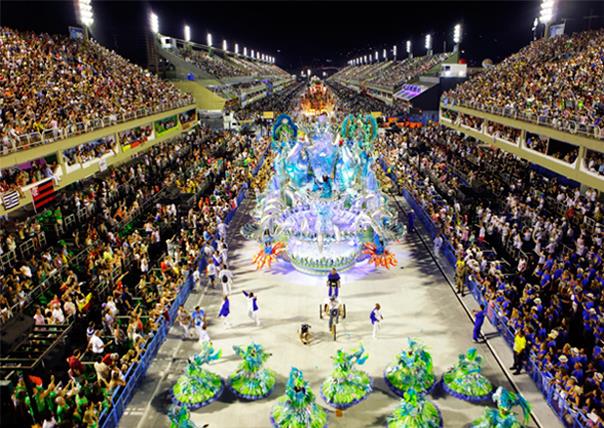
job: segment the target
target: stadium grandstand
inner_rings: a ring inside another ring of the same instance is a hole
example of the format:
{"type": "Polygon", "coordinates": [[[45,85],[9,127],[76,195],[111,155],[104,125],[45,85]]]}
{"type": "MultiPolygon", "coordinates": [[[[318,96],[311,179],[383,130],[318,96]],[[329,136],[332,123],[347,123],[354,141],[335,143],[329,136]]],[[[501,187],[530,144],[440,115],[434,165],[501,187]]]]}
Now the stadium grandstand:
{"type": "Polygon", "coordinates": [[[0,427],[185,427],[345,427],[604,428],[604,3],[549,0],[533,3],[388,4],[388,12],[355,28],[341,19],[343,6],[362,17],[370,4],[336,2],[312,9],[303,3],[280,5],[152,2],[152,10],[136,2],[36,2],[36,17],[25,3],[1,3],[0,60],[0,427]],[[509,23],[526,14],[536,19],[532,28],[519,29],[509,23]],[[402,13],[412,17],[406,29],[400,26],[402,13]],[[202,43],[191,33],[204,29],[202,43]],[[182,38],[173,36],[186,20],[182,38]],[[130,17],[143,13],[145,24],[130,17]]]}

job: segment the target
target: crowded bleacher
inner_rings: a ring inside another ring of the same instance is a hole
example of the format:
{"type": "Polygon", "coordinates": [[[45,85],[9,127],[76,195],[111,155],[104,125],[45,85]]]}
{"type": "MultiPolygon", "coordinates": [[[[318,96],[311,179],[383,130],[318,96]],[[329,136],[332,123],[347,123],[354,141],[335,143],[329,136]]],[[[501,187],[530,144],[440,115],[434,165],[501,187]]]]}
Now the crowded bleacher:
{"type": "Polygon", "coordinates": [[[603,416],[601,403],[604,397],[600,387],[604,365],[604,333],[602,315],[604,308],[601,298],[604,274],[602,260],[602,243],[604,232],[598,222],[602,221],[602,205],[595,190],[587,189],[585,193],[542,176],[527,163],[500,150],[481,145],[450,130],[437,126],[429,126],[418,130],[408,130],[385,138],[380,142],[388,169],[396,179],[397,185],[409,192],[428,216],[438,234],[446,238],[457,258],[457,275],[474,283],[512,333],[522,329],[528,338],[531,364],[545,373],[547,382],[565,398],[567,406],[561,406],[563,415],[571,424],[573,412],[603,416]]]}
{"type": "MultiPolygon", "coordinates": [[[[471,362],[493,380],[485,409],[513,419],[519,415],[501,405],[495,382],[516,389],[517,397],[529,393],[538,410],[527,406],[523,427],[542,426],[536,414],[549,415],[568,428],[604,428],[604,164],[604,29],[584,31],[538,37],[499,63],[468,72],[458,38],[453,52],[434,53],[401,59],[383,57],[368,64],[349,62],[323,82],[311,73],[291,74],[273,63],[187,42],[162,45],[156,30],[146,35],[172,55],[174,65],[148,70],[102,46],[88,34],[79,38],[0,28],[0,312],[3,409],[10,411],[10,427],[117,427],[137,389],[149,388],[143,402],[133,400],[142,427],[156,411],[189,427],[191,414],[216,398],[188,407],[175,399],[171,371],[190,370],[201,348],[210,363],[223,355],[206,344],[236,338],[222,349],[239,355],[238,340],[256,340],[256,334],[273,347],[301,357],[300,368],[310,360],[321,376],[315,345],[338,345],[335,323],[346,340],[366,333],[349,330],[344,318],[372,328],[371,354],[385,350],[384,340],[405,340],[398,330],[410,325],[412,333],[432,341],[447,322],[451,325],[444,348],[455,357],[458,346],[490,356],[471,362]],[[321,264],[319,318],[329,329],[305,343],[302,332],[292,326],[292,341],[277,328],[317,320],[318,293],[310,281],[300,296],[290,292],[291,272],[308,282],[307,272],[296,268],[281,230],[285,215],[301,213],[300,200],[307,204],[314,226],[296,217],[300,247],[317,240],[321,253],[345,233],[358,249],[339,274],[321,264]],[[161,379],[140,385],[167,338],[180,344],[162,356],[161,379]],[[341,198],[342,212],[354,213],[327,235],[327,206],[341,198]],[[355,217],[377,199],[390,218],[355,217]],[[420,307],[436,308],[408,314],[393,305],[401,295],[420,307]],[[226,336],[215,326],[222,316],[227,331],[229,310],[241,321],[226,336]],[[447,80],[440,65],[458,62],[465,71],[447,80]],[[394,327],[380,337],[382,309],[394,327]],[[347,230],[365,221],[363,240],[347,230]],[[274,311],[283,301],[291,314],[290,320],[274,311]],[[274,258],[275,268],[255,264],[261,258],[274,258]],[[267,188],[276,192],[260,215],[267,188]],[[393,256],[392,270],[374,260],[393,256]],[[206,107],[217,94],[222,98],[219,109],[206,107]],[[185,306],[195,292],[195,316],[185,306]],[[406,298],[398,283],[388,284],[392,278],[412,290],[406,298]],[[424,280],[420,294],[409,283],[424,280]],[[471,331],[474,335],[459,339],[459,329],[471,331]],[[334,183],[347,178],[349,188],[334,183]],[[526,347],[518,352],[519,336],[526,347]],[[313,319],[303,311],[312,306],[313,319]]],[[[454,395],[444,387],[446,373],[422,392],[391,388],[384,393],[402,401],[399,409],[416,409],[407,402],[448,394],[475,407],[472,395],[454,395]]],[[[215,412],[256,399],[237,395],[220,367],[220,392],[229,393],[215,412]]],[[[365,426],[372,402],[351,418],[326,399],[322,383],[319,397],[351,426],[365,426]]],[[[280,370],[276,381],[299,393],[307,388],[287,382],[280,370]]],[[[452,426],[467,415],[445,409],[452,426]]],[[[365,363],[364,346],[355,362],[365,363]]],[[[195,423],[212,414],[199,411],[195,423]]],[[[412,354],[401,352],[398,365],[412,354]]]]}
{"type": "Polygon", "coordinates": [[[596,133],[599,137],[604,126],[604,96],[602,81],[604,73],[604,62],[601,49],[604,44],[604,30],[600,29],[534,41],[526,47],[495,66],[486,70],[467,82],[444,94],[444,103],[457,103],[481,110],[489,111],[495,109],[502,114],[524,118],[558,128],[575,131],[582,130],[592,135],[596,133]]]}
{"type": "Polygon", "coordinates": [[[192,103],[191,97],[132,63],[92,41],[81,43],[62,36],[16,31],[2,26],[0,33],[1,78],[3,90],[3,103],[0,110],[0,126],[3,152],[14,151],[27,141],[23,137],[33,133],[38,135],[34,139],[53,138],[88,131],[122,121],[135,115],[146,115],[192,103]]]}

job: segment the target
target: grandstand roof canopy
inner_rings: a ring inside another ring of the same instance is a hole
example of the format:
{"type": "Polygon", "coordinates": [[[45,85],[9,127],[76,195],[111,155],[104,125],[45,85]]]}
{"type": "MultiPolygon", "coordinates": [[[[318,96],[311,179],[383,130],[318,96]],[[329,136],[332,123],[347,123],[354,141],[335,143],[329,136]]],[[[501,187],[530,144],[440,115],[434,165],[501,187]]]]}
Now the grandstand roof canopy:
{"type": "MultiPolygon", "coordinates": [[[[193,41],[204,42],[208,31],[212,32],[216,45],[220,45],[223,39],[275,56],[279,65],[293,72],[299,72],[300,68],[334,65],[342,67],[350,58],[399,44],[399,53],[404,52],[404,42],[411,38],[415,50],[423,54],[423,38],[426,33],[432,33],[435,52],[441,52],[444,41],[451,48],[453,26],[459,22],[463,23],[464,40],[462,48],[470,65],[478,65],[486,57],[498,61],[518,50],[532,39],[531,25],[539,10],[539,3],[535,1],[516,1],[382,2],[261,2],[251,1],[204,2],[198,1],[114,2],[93,0],[94,22],[91,32],[102,44],[141,64],[145,62],[144,30],[147,26],[147,15],[151,7],[160,19],[160,33],[182,38],[185,23],[191,27],[193,41]]],[[[72,1],[31,1],[24,7],[24,2],[1,2],[2,24],[19,29],[39,32],[66,33],[68,26],[77,23],[72,1]]],[[[567,18],[569,30],[603,26],[604,21],[604,2],[559,0],[558,18],[567,18]]]]}

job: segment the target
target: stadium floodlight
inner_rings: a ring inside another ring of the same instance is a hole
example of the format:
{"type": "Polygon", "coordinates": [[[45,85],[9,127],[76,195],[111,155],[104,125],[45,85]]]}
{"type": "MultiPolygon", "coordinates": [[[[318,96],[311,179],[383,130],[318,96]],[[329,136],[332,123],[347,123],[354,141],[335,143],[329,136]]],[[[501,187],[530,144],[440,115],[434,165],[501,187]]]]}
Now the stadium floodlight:
{"type": "Polygon", "coordinates": [[[212,47],[213,42],[212,38],[212,34],[211,33],[207,33],[206,42],[207,42],[207,46],[212,47]]]}
{"type": "Polygon", "coordinates": [[[184,39],[186,42],[190,42],[191,40],[191,32],[190,27],[189,25],[185,25],[184,28],[184,39]]]}
{"type": "Polygon", "coordinates": [[[459,44],[461,41],[461,33],[462,29],[461,24],[456,24],[454,27],[453,40],[455,44],[459,44]]]}
{"type": "Polygon", "coordinates": [[[554,14],[555,0],[542,0],[539,21],[544,24],[548,24],[553,18],[554,14]]]}
{"type": "Polygon", "coordinates": [[[378,61],[379,59],[378,51],[376,49],[375,54],[375,60],[378,61]]]}
{"type": "Polygon", "coordinates": [[[158,17],[155,13],[151,12],[149,16],[149,20],[150,26],[151,31],[156,34],[159,33],[159,21],[158,17]]]}
{"type": "Polygon", "coordinates": [[[247,47],[244,47],[243,50],[243,56],[246,57],[248,56],[248,52],[247,47]]]}
{"type": "Polygon", "coordinates": [[[237,56],[239,53],[239,47],[238,43],[235,43],[234,48],[234,52],[237,56]]]}
{"type": "Polygon", "coordinates": [[[387,51],[384,47],[383,52],[383,59],[386,60],[387,58],[387,51]]]}
{"type": "Polygon", "coordinates": [[[395,45],[393,45],[393,50],[392,50],[395,61],[396,60],[397,52],[397,46],[395,45]]]}
{"type": "Polygon", "coordinates": [[[255,57],[255,52],[252,48],[251,53],[251,59],[254,59],[255,57]]]}
{"type": "Polygon", "coordinates": [[[225,52],[229,51],[228,50],[228,45],[227,40],[223,39],[222,46],[222,50],[225,52]]]}
{"type": "Polygon", "coordinates": [[[92,9],[91,0],[78,0],[78,11],[79,21],[86,27],[90,27],[94,22],[92,9]]]}
{"type": "Polygon", "coordinates": [[[427,34],[425,37],[425,47],[429,52],[432,48],[432,38],[430,34],[427,34]]]}
{"type": "Polygon", "coordinates": [[[307,75],[310,79],[311,74],[311,70],[309,69],[307,69],[307,75]]]}
{"type": "Polygon", "coordinates": [[[258,59],[260,59],[260,54],[261,53],[257,52],[256,59],[260,60],[258,59]]]}
{"type": "Polygon", "coordinates": [[[411,54],[411,42],[412,41],[408,40],[406,42],[406,52],[409,54],[411,54]]]}

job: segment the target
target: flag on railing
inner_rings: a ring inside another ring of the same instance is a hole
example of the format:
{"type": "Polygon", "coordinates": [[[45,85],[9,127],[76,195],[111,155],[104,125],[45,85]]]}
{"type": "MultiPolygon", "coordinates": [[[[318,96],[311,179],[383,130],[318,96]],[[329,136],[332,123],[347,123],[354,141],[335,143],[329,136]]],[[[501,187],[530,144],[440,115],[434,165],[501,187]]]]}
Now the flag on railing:
{"type": "Polygon", "coordinates": [[[56,195],[56,192],[53,184],[53,180],[50,180],[42,184],[32,187],[31,191],[33,200],[34,206],[37,209],[45,205],[55,199],[56,195]]]}
{"type": "Polygon", "coordinates": [[[2,194],[2,202],[6,210],[10,209],[18,205],[19,203],[19,195],[18,191],[14,190],[2,194]]]}

